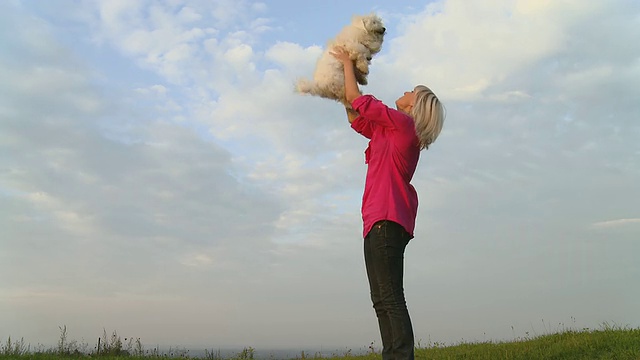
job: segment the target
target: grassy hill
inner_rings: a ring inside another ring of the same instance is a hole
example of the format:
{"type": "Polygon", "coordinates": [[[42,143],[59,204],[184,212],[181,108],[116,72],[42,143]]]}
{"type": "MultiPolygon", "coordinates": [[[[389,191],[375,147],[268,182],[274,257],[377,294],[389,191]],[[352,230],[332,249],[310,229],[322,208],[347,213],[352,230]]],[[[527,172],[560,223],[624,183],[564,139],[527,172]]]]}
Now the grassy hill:
{"type": "MultiPolygon", "coordinates": [[[[606,326],[600,330],[588,330],[576,331],[572,330],[509,342],[460,343],[456,345],[446,346],[438,344],[416,349],[416,359],[443,360],[463,359],[486,360],[531,360],[536,359],[569,360],[640,360],[640,329],[616,328],[606,326]]],[[[47,360],[88,358],[137,360],[157,358],[167,359],[178,358],[190,358],[187,353],[165,354],[143,349],[139,342],[125,346],[115,333],[109,337],[105,336],[101,353],[81,351],[76,342],[65,340],[66,328],[56,349],[32,351],[22,340],[17,342],[10,339],[0,346],[0,360],[9,359],[32,359],[47,360]]],[[[335,357],[323,357],[301,353],[296,359],[357,360],[368,360],[381,359],[380,353],[371,353],[364,355],[353,355],[349,353],[335,357]]],[[[219,353],[211,352],[199,358],[213,360],[235,360],[254,359],[254,350],[248,347],[234,356],[222,358],[219,353]]],[[[277,360],[273,356],[268,359],[277,360]]]]}

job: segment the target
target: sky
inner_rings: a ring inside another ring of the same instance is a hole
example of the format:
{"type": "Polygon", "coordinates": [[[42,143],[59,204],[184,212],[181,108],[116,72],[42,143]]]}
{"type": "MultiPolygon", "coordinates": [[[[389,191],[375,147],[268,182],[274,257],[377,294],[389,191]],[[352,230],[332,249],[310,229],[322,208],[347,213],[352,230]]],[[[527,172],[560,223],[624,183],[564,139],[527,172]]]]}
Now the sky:
{"type": "Polygon", "coordinates": [[[405,91],[424,83],[436,92],[447,110],[444,130],[430,149],[423,151],[413,182],[420,200],[415,236],[405,252],[405,291],[417,343],[516,339],[568,329],[599,328],[605,323],[639,328],[640,268],[640,115],[640,2],[633,0],[585,1],[498,0],[374,1],[108,0],[7,1],[0,3],[0,339],[23,337],[30,344],[56,344],[60,326],[67,326],[69,338],[91,343],[106,330],[153,345],[218,348],[251,346],[257,349],[328,349],[381,347],[364,266],[360,207],[366,169],[363,154],[368,141],[352,130],[339,103],[294,93],[293,84],[299,77],[310,77],[326,42],[357,14],[379,13],[388,29],[382,51],[372,60],[369,84],[361,89],[390,105],[405,91]]]}

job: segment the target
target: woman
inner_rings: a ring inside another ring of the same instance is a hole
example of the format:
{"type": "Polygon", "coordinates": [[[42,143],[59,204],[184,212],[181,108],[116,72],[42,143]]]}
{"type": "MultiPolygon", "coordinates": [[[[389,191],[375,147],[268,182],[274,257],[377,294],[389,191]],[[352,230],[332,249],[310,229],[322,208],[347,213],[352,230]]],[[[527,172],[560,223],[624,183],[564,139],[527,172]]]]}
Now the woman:
{"type": "Polygon", "coordinates": [[[345,91],[347,101],[352,105],[352,109],[347,108],[347,115],[352,128],[370,140],[369,145],[365,152],[365,161],[368,165],[362,207],[365,263],[373,305],[377,316],[383,345],[382,359],[414,359],[414,337],[403,289],[403,259],[405,247],[413,236],[418,205],[417,193],[410,183],[418,163],[420,151],[429,147],[436,139],[441,131],[444,119],[443,107],[434,93],[428,87],[420,85],[395,101],[396,109],[389,108],[371,95],[361,95],[354,73],[353,63],[344,49],[335,48],[331,54],[344,65],[345,91]]]}

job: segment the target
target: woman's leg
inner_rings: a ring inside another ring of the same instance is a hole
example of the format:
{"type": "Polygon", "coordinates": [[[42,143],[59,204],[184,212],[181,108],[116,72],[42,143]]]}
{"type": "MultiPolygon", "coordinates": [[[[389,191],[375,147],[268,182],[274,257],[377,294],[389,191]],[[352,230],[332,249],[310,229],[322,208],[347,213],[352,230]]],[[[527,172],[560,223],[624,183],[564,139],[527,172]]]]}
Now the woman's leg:
{"type": "Polygon", "coordinates": [[[382,221],[376,223],[365,239],[364,244],[365,262],[370,285],[371,297],[378,319],[383,346],[382,354],[383,360],[392,359],[414,359],[414,340],[412,327],[404,296],[403,283],[403,263],[404,251],[410,238],[409,234],[397,223],[389,221],[382,221]]]}

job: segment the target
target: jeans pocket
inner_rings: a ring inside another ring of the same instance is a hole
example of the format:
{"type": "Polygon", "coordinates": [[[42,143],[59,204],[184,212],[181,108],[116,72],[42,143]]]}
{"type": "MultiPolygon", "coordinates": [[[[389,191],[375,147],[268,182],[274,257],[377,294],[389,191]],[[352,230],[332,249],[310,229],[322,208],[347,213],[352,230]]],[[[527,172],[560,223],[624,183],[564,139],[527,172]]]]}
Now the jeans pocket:
{"type": "Polygon", "coordinates": [[[381,239],[385,239],[387,238],[388,230],[388,225],[389,221],[385,220],[382,220],[375,223],[374,222],[373,228],[372,228],[375,234],[375,236],[381,239]]]}
{"type": "Polygon", "coordinates": [[[403,252],[410,238],[409,234],[406,231],[403,226],[395,222],[387,220],[382,220],[375,223],[372,228],[368,237],[377,248],[383,248],[392,253],[399,251],[403,252]]]}

